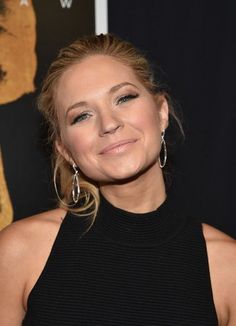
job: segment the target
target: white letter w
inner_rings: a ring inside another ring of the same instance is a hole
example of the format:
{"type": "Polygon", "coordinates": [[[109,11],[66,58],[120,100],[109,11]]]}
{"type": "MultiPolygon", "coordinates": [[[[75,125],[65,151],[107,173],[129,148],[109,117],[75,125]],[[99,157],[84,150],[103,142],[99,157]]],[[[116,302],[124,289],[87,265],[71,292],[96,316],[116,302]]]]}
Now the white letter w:
{"type": "Polygon", "coordinates": [[[72,4],[73,0],[60,0],[62,8],[70,8],[72,4]]]}

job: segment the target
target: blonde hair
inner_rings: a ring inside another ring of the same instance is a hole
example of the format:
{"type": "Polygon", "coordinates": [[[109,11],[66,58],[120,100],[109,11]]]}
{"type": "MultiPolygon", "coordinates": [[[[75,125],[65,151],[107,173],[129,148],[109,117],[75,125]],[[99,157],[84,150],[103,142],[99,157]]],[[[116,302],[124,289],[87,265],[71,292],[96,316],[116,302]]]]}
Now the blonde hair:
{"type": "MultiPolygon", "coordinates": [[[[89,211],[90,216],[94,219],[96,216],[99,203],[99,193],[97,184],[90,180],[80,173],[81,201],[81,205],[75,206],[71,205],[71,185],[73,170],[70,165],[57,150],[55,145],[55,141],[60,138],[59,122],[58,120],[55,97],[55,91],[58,82],[64,72],[71,66],[90,56],[99,54],[113,57],[131,68],[139,79],[150,93],[155,94],[164,94],[160,90],[160,85],[154,81],[153,73],[145,56],[130,43],[119,38],[111,34],[102,34],[83,37],[77,40],[70,45],[60,50],[59,54],[49,68],[43,84],[41,93],[38,99],[38,105],[40,110],[48,123],[49,135],[49,139],[52,143],[53,151],[52,159],[54,167],[54,182],[59,185],[59,191],[62,198],[59,202],[60,206],[81,215],[89,211]]],[[[177,121],[177,123],[182,131],[181,124],[172,107],[169,96],[165,92],[164,96],[168,99],[170,115],[177,121]]]]}

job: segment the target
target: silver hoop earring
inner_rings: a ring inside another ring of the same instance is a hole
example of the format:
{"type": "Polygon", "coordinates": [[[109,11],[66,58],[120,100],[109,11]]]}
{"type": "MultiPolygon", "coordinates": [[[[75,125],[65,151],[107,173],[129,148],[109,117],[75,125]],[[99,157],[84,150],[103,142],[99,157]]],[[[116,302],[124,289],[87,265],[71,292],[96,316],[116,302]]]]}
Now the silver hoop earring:
{"type": "Polygon", "coordinates": [[[75,173],[74,174],[72,178],[72,198],[75,205],[78,202],[80,193],[79,176],[78,170],[74,162],[73,164],[73,168],[75,173]]]}
{"type": "Polygon", "coordinates": [[[57,186],[57,169],[59,168],[55,168],[54,170],[53,179],[54,187],[57,197],[61,204],[68,208],[73,207],[73,204],[69,204],[62,200],[59,194],[59,192],[57,186]]]}
{"type": "Polygon", "coordinates": [[[164,156],[163,158],[163,162],[161,162],[160,155],[159,153],[159,164],[160,168],[164,168],[165,164],[166,166],[167,156],[167,148],[166,143],[164,138],[165,136],[165,131],[166,130],[162,131],[161,136],[161,149],[160,154],[162,150],[163,147],[164,156]]]}

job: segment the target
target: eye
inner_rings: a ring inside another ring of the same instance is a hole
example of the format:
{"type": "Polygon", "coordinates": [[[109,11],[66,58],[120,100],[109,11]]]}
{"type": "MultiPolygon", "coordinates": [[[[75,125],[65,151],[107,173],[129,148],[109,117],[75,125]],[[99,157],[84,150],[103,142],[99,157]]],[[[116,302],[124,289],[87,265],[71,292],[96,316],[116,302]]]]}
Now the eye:
{"type": "Polygon", "coordinates": [[[138,94],[126,94],[128,95],[124,95],[118,98],[117,103],[117,104],[121,104],[133,99],[137,98],[138,96],[138,94]]]}
{"type": "Polygon", "coordinates": [[[82,113],[75,117],[72,121],[71,125],[73,125],[77,123],[79,123],[83,121],[89,119],[87,118],[91,117],[91,114],[86,112],[82,113]]]}

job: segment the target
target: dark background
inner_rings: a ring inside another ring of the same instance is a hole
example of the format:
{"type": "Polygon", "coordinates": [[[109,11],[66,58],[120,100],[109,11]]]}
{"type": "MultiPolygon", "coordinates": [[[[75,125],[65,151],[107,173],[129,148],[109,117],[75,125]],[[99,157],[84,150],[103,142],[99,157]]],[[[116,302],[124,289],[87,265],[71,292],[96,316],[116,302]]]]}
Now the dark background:
{"type": "MultiPolygon", "coordinates": [[[[236,67],[235,63],[236,53],[236,21],[235,17],[236,3],[232,1],[219,2],[198,0],[194,1],[152,0],[139,2],[132,0],[126,1],[108,1],[109,31],[131,41],[138,47],[143,50],[158,68],[157,73],[169,88],[170,93],[181,109],[184,117],[183,123],[186,136],[184,145],[176,152],[174,177],[177,181],[178,189],[194,214],[206,222],[236,237],[236,204],[234,187],[236,179],[235,165],[236,115],[236,96],[235,85],[236,67]]],[[[36,94],[27,94],[17,101],[0,107],[0,138],[4,161],[5,173],[14,209],[14,218],[18,219],[45,210],[55,205],[55,196],[52,187],[49,155],[42,150],[41,119],[35,107],[36,94]]],[[[60,1],[38,1],[33,2],[37,18],[37,43],[38,69],[35,81],[38,86],[57,50],[83,34],[94,33],[94,14],[93,1],[73,1],[72,9],[61,9],[60,1]]]]}
{"type": "Polygon", "coordinates": [[[223,2],[198,0],[194,1],[154,0],[144,1],[140,4],[133,0],[127,1],[122,0],[118,1],[109,1],[109,30],[132,42],[141,49],[145,50],[147,56],[155,63],[161,66],[162,74],[160,78],[169,85],[171,95],[178,103],[182,110],[184,118],[184,126],[186,137],[184,146],[176,154],[176,164],[175,175],[178,179],[178,188],[189,205],[193,213],[202,218],[202,220],[236,237],[236,219],[235,214],[236,208],[235,189],[236,173],[235,169],[236,159],[235,151],[236,131],[236,85],[235,81],[236,71],[236,21],[235,17],[236,9],[236,2],[228,0],[223,2]]]}

